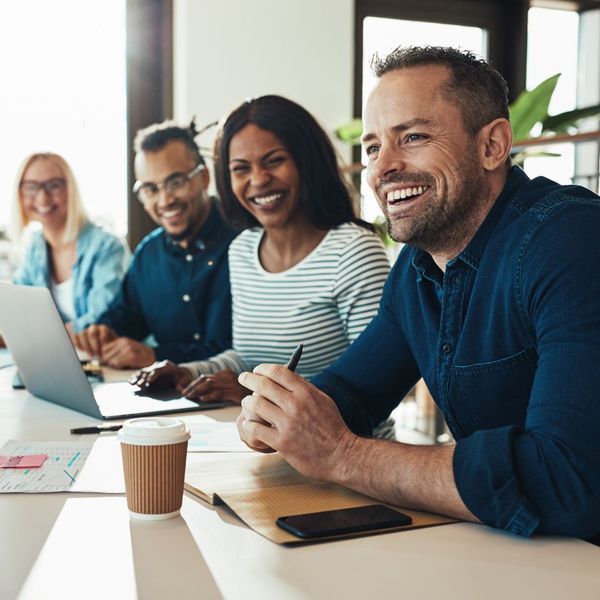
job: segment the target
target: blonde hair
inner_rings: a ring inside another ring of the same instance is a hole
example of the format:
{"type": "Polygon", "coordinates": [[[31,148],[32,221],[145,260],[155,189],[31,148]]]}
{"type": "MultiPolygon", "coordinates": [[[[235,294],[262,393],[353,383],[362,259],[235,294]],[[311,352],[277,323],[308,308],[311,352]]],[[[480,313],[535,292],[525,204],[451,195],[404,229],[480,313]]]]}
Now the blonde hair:
{"type": "Polygon", "coordinates": [[[55,153],[47,152],[38,152],[30,155],[22,162],[17,172],[10,230],[11,237],[15,242],[20,239],[24,229],[29,225],[30,221],[25,214],[21,197],[20,186],[24,175],[28,168],[37,160],[47,160],[53,162],[62,172],[66,183],[67,203],[67,216],[63,238],[63,242],[68,243],[76,240],[79,233],[88,220],[87,216],[80,197],[78,186],[71,168],[63,157],[55,153]]]}

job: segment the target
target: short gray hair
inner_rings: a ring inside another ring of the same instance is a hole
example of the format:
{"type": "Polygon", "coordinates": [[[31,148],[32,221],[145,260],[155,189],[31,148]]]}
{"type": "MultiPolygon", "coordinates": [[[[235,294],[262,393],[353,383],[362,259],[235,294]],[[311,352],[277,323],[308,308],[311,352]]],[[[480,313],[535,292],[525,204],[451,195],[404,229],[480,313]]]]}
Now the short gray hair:
{"type": "Polygon", "coordinates": [[[450,78],[444,90],[445,97],[460,109],[466,129],[473,134],[479,131],[483,126],[497,118],[509,119],[508,102],[508,90],[506,82],[502,75],[487,62],[476,57],[473,53],[449,47],[434,46],[414,47],[399,47],[382,57],[376,54],[371,61],[371,67],[376,77],[380,77],[389,72],[396,70],[421,66],[438,65],[447,67],[450,71],[450,78]]]}

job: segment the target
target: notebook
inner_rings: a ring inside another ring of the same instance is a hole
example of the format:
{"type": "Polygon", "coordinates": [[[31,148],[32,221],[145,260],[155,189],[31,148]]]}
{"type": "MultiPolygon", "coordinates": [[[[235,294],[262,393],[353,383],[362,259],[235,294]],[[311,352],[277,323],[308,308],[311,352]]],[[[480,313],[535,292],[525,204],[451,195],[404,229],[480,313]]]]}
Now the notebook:
{"type": "Polygon", "coordinates": [[[226,402],[197,403],[182,397],[173,390],[144,391],[125,382],[91,384],[83,369],[49,290],[41,287],[0,284],[0,328],[17,366],[23,382],[30,393],[42,399],[100,419],[120,419],[132,417],[203,410],[225,406],[226,402]]]}
{"type": "MultiPolygon", "coordinates": [[[[344,538],[386,533],[393,529],[357,532],[314,539],[296,537],[276,526],[276,519],[281,516],[364,506],[379,503],[374,499],[338,485],[305,477],[295,470],[279,453],[267,454],[253,453],[188,453],[185,476],[185,490],[212,504],[224,503],[253,530],[279,544],[303,544],[344,538]]],[[[405,530],[453,523],[457,520],[445,516],[399,507],[393,507],[412,517],[412,524],[398,527],[393,530],[405,530]]]]}

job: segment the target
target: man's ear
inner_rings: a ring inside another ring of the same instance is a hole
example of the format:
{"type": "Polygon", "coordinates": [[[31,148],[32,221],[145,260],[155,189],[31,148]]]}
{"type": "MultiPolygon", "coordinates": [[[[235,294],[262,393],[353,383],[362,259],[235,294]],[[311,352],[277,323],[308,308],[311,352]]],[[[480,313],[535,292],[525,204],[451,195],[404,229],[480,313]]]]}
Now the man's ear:
{"type": "Polygon", "coordinates": [[[509,121],[503,118],[499,118],[492,121],[483,127],[479,133],[482,165],[485,170],[489,171],[493,171],[505,163],[512,147],[513,137],[512,128],[509,121]]]}
{"type": "Polygon", "coordinates": [[[210,182],[210,174],[207,167],[206,167],[199,172],[202,189],[207,190],[210,182]]]}

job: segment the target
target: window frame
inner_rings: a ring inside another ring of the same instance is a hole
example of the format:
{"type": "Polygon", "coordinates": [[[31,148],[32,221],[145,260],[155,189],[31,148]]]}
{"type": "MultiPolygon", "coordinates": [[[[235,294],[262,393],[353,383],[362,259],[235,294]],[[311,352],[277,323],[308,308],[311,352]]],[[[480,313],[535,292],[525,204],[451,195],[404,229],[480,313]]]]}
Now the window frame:
{"type": "Polygon", "coordinates": [[[146,213],[132,191],[135,180],[133,141],[138,130],[149,125],[173,117],[173,0],[126,0],[127,53],[126,62],[127,122],[127,140],[128,228],[127,239],[131,248],[135,248],[144,236],[157,226],[146,213]]]}

